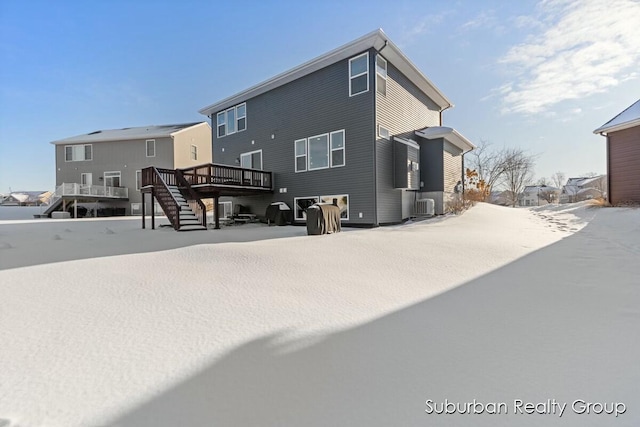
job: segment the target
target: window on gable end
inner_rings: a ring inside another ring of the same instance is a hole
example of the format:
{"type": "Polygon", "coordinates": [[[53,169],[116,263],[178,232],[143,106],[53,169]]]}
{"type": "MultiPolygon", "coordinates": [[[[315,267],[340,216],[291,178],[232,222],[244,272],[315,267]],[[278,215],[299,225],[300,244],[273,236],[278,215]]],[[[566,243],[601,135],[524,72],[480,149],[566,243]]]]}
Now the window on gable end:
{"type": "Polygon", "coordinates": [[[369,56],[368,52],[366,52],[349,60],[349,95],[352,96],[369,91],[369,56]]]}
{"type": "Polygon", "coordinates": [[[376,86],[377,92],[383,95],[386,95],[387,87],[387,62],[382,56],[378,55],[376,57],[376,86]]]}

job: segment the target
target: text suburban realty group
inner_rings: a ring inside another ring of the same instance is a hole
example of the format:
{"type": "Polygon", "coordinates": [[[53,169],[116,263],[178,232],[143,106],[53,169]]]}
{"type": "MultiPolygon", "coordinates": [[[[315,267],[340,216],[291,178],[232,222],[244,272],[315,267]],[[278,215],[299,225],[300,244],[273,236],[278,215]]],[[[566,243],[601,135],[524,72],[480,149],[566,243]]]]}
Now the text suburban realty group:
{"type": "MultiPolygon", "coordinates": [[[[430,399],[425,401],[426,407],[425,412],[430,414],[510,414],[508,413],[527,415],[528,414],[541,414],[563,416],[568,406],[567,402],[559,402],[555,399],[547,399],[546,401],[534,403],[518,399],[514,399],[512,405],[508,405],[507,402],[480,402],[475,399],[470,402],[453,402],[446,399],[442,402],[435,402],[430,399]],[[509,411],[510,406],[513,409],[509,411]]],[[[605,403],[597,402],[590,402],[580,399],[573,401],[569,407],[572,412],[576,414],[606,414],[618,416],[624,414],[627,409],[625,404],[621,402],[609,402],[605,403]]]]}

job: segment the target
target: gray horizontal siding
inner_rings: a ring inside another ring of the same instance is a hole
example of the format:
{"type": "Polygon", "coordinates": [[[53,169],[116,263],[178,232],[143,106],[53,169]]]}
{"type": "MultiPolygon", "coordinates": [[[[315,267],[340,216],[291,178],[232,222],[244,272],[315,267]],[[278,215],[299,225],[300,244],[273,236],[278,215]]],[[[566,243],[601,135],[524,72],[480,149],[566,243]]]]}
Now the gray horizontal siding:
{"type": "MultiPolygon", "coordinates": [[[[390,131],[391,135],[408,137],[415,140],[414,131],[430,126],[436,126],[440,124],[439,108],[430,98],[423,93],[391,64],[388,62],[387,79],[387,95],[376,94],[376,126],[381,125],[390,131]]],[[[402,190],[394,188],[393,181],[394,174],[393,167],[393,142],[378,137],[376,145],[376,161],[377,177],[376,181],[378,205],[377,210],[379,224],[397,222],[402,219],[402,190]]],[[[421,171],[424,166],[420,164],[421,171]]]]}
{"type": "Polygon", "coordinates": [[[368,92],[349,98],[348,60],[344,60],[247,101],[247,130],[220,138],[217,137],[216,115],[212,115],[213,141],[213,155],[215,162],[234,165],[242,152],[262,150],[263,169],[274,173],[275,192],[272,197],[247,197],[233,201],[250,206],[256,213],[263,214],[267,203],[273,201],[283,201],[293,207],[293,197],[318,196],[340,194],[349,194],[350,223],[374,224],[375,202],[373,160],[374,120],[374,98],[373,85],[368,92]],[[294,141],[299,139],[345,129],[345,167],[295,173],[294,141]],[[278,191],[286,188],[286,194],[278,191]],[[361,211],[363,218],[358,217],[361,211]]]}
{"type": "Polygon", "coordinates": [[[156,157],[146,157],[146,140],[140,140],[109,142],[97,142],[92,144],[92,161],[81,161],[65,162],[64,144],[55,146],[56,158],[56,186],[66,183],[81,183],[81,173],[92,173],[93,185],[103,185],[104,181],[100,179],[106,171],[121,171],[121,186],[128,188],[129,202],[110,202],[111,205],[116,205],[120,207],[127,207],[127,212],[129,212],[130,203],[141,203],[141,193],[136,190],[136,171],[151,166],[166,168],[173,168],[174,149],[172,139],[168,137],[164,138],[156,138],[156,157]]]}

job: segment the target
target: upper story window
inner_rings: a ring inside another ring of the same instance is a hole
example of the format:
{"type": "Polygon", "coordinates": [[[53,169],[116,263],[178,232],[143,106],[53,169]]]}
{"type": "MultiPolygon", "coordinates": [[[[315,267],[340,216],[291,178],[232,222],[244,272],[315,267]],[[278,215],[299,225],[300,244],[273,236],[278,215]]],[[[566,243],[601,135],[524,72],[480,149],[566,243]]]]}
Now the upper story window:
{"type": "Polygon", "coordinates": [[[198,159],[197,146],[193,145],[191,145],[190,150],[190,154],[191,160],[196,160],[198,159]]]}
{"type": "Polygon", "coordinates": [[[386,95],[387,85],[387,62],[382,56],[378,55],[376,57],[376,88],[377,92],[383,95],[386,95]]]}
{"type": "Polygon", "coordinates": [[[349,60],[349,94],[352,96],[369,91],[369,56],[368,52],[366,52],[349,60]]]}
{"type": "Polygon", "coordinates": [[[146,157],[155,157],[155,140],[146,140],[146,157]]]}
{"type": "Polygon", "coordinates": [[[340,130],[294,141],[295,166],[295,171],[300,172],[344,166],[345,164],[345,130],[340,130]]]}
{"type": "Polygon", "coordinates": [[[83,145],[71,145],[65,146],[65,162],[76,161],[88,161],[92,160],[92,144],[85,144],[83,145]]]}
{"type": "Polygon", "coordinates": [[[246,103],[243,103],[230,108],[217,114],[217,136],[218,138],[238,132],[246,130],[246,103]]]}

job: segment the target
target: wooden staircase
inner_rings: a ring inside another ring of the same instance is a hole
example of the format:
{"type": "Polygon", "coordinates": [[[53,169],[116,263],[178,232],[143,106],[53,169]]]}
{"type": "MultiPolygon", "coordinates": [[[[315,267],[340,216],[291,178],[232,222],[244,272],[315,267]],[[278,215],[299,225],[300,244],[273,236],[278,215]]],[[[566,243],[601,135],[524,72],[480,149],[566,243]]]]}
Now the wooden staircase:
{"type": "Polygon", "coordinates": [[[152,194],[157,200],[171,224],[176,231],[185,231],[206,230],[206,209],[200,198],[193,190],[190,185],[182,176],[174,170],[152,167],[144,169],[143,183],[147,184],[152,194]]]}

